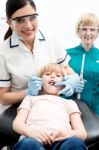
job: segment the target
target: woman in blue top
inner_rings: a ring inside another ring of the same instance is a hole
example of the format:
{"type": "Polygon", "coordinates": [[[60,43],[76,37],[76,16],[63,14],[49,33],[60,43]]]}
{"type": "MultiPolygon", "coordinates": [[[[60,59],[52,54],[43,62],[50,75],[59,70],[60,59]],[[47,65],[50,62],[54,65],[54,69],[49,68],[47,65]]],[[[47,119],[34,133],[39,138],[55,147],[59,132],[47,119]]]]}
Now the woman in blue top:
{"type": "MultiPolygon", "coordinates": [[[[99,31],[99,20],[97,16],[95,14],[91,13],[87,13],[82,16],[81,17],[78,22],[76,28],[76,32],[81,41],[81,43],[77,46],[73,48],[70,48],[66,50],[71,57],[72,58],[69,63],[70,66],[80,75],[82,76],[80,77],[86,80],[86,82],[84,83],[84,87],[83,90],[80,94],[80,96],[79,98],[87,104],[91,109],[94,112],[98,115],[99,115],[99,49],[97,49],[94,45],[94,43],[98,35],[99,31]]],[[[76,94],[73,95],[73,98],[77,98],[77,93],[81,92],[80,91],[79,87],[75,92],[76,94]]],[[[83,87],[83,83],[81,80],[81,88],[83,87]]]]}

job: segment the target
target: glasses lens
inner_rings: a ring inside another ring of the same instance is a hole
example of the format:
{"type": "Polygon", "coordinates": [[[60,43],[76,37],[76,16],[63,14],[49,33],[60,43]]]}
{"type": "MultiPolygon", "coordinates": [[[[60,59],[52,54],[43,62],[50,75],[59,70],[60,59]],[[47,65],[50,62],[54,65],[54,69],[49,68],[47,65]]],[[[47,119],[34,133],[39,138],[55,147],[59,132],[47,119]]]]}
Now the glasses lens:
{"type": "Polygon", "coordinates": [[[32,22],[36,20],[38,15],[39,14],[31,14],[33,15],[29,15],[18,17],[11,19],[11,21],[18,25],[22,25],[26,23],[27,20],[32,22]]]}
{"type": "Polygon", "coordinates": [[[38,14],[34,14],[30,16],[29,17],[29,21],[35,21],[33,20],[37,19],[38,14]]]}
{"type": "Polygon", "coordinates": [[[23,24],[25,22],[25,18],[24,17],[22,18],[17,18],[14,20],[16,24],[23,24]]]}
{"type": "Polygon", "coordinates": [[[98,30],[98,27],[88,27],[84,26],[86,27],[80,26],[79,29],[81,29],[83,31],[88,31],[86,30],[94,31],[98,30]]]}

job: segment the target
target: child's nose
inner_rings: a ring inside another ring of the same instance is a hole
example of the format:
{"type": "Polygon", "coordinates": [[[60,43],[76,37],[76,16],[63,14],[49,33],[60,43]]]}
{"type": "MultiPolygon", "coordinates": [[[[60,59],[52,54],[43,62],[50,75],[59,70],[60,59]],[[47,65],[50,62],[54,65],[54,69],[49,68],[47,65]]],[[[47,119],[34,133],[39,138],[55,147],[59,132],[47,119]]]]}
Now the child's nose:
{"type": "Polygon", "coordinates": [[[55,78],[55,73],[52,73],[51,76],[51,78],[55,78]]]}

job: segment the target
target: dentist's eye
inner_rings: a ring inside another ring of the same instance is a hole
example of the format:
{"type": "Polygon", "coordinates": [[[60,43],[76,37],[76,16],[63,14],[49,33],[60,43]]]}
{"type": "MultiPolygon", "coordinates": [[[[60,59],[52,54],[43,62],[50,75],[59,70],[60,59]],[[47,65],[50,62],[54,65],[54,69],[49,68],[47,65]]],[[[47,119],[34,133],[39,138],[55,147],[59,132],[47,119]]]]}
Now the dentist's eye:
{"type": "Polygon", "coordinates": [[[19,18],[15,19],[16,23],[20,23],[18,24],[25,22],[25,19],[23,18],[19,18]]]}

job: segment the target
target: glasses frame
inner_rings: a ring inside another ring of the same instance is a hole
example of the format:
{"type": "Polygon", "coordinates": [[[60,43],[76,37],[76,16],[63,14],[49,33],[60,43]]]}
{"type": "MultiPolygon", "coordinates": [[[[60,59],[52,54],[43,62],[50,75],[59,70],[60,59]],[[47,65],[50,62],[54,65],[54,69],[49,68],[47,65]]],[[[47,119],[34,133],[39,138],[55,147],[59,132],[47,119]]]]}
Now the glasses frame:
{"type": "Polygon", "coordinates": [[[97,26],[79,26],[78,28],[83,32],[87,32],[88,28],[90,31],[90,32],[94,33],[98,33],[99,31],[99,27],[97,26]]]}
{"type": "Polygon", "coordinates": [[[24,19],[22,18],[32,17],[33,15],[34,19],[34,20],[31,21],[32,23],[35,19],[38,19],[36,17],[40,15],[37,13],[33,13],[35,14],[31,14],[18,17],[8,19],[12,22],[13,22],[18,25],[22,25],[25,24],[25,20],[22,22],[18,22],[18,19],[24,19]]]}
{"type": "Polygon", "coordinates": [[[97,27],[87,26],[80,26],[77,28],[82,29],[93,29],[98,30],[99,29],[98,25],[97,27]]]}

